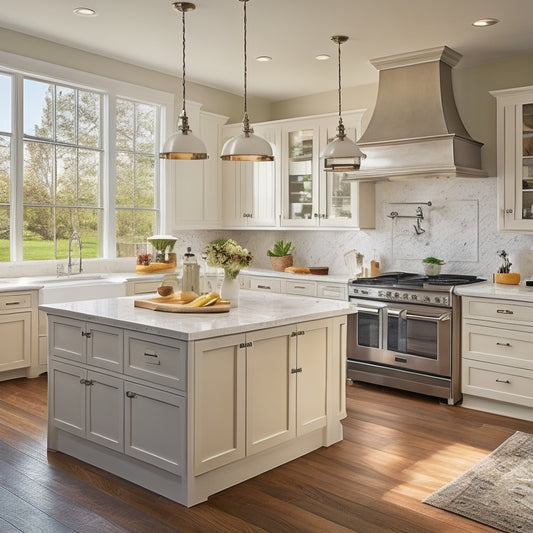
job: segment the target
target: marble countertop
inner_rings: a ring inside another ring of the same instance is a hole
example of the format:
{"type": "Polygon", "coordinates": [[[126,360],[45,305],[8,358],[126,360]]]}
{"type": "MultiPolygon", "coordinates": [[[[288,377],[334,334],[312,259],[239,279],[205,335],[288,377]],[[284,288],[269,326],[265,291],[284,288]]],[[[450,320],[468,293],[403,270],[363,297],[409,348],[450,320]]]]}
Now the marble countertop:
{"type": "Polygon", "coordinates": [[[349,278],[347,275],[323,275],[301,274],[296,274],[265,269],[260,269],[246,268],[241,270],[241,274],[244,275],[260,276],[276,278],[281,278],[295,280],[303,280],[327,282],[342,283],[347,283],[349,278]]]}
{"type": "Polygon", "coordinates": [[[518,285],[508,285],[492,283],[487,281],[488,282],[477,283],[466,285],[456,286],[454,290],[455,294],[462,296],[473,296],[498,299],[504,299],[528,302],[533,302],[533,287],[529,287],[522,284],[518,285]]]}
{"type": "Polygon", "coordinates": [[[65,317],[87,320],[128,329],[167,336],[187,341],[209,338],[291,324],[299,322],[352,314],[354,310],[347,301],[341,301],[308,297],[267,293],[260,293],[253,291],[240,291],[239,306],[226,313],[185,314],[156,311],[135,307],[134,303],[135,297],[123,297],[40,305],[39,309],[48,313],[65,317]]]}

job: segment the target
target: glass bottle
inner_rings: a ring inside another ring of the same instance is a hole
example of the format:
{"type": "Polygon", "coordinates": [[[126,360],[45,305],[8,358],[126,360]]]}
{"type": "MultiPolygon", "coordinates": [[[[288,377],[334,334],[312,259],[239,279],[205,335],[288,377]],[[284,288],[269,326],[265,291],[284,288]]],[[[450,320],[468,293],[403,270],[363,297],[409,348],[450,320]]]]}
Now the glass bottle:
{"type": "Polygon", "coordinates": [[[192,291],[201,294],[200,281],[200,267],[197,262],[195,254],[191,252],[191,247],[187,247],[187,251],[184,255],[183,260],[182,289],[184,291],[192,291]]]}

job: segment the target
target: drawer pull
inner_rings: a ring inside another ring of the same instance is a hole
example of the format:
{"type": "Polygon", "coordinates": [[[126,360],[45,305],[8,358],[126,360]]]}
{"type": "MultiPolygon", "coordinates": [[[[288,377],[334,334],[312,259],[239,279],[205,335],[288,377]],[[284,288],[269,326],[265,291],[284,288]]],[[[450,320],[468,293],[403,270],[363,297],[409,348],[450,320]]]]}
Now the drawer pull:
{"type": "Polygon", "coordinates": [[[297,285],[293,286],[294,289],[299,289],[304,290],[307,288],[304,286],[295,286],[297,285]]]}
{"type": "Polygon", "coordinates": [[[257,288],[260,289],[272,290],[270,286],[262,285],[257,285],[257,288]]]}
{"type": "Polygon", "coordinates": [[[21,305],[23,303],[19,301],[9,301],[4,304],[7,306],[21,305]]]}
{"type": "Polygon", "coordinates": [[[300,373],[302,372],[302,368],[301,367],[299,368],[295,368],[291,369],[291,374],[300,373]]]}
{"type": "Polygon", "coordinates": [[[87,338],[91,338],[91,332],[86,332],[82,331],[81,335],[86,337],[87,338]]]}
{"type": "Polygon", "coordinates": [[[81,380],[80,378],[80,383],[86,386],[90,386],[94,384],[94,382],[95,381],[82,378],[81,380]]]}
{"type": "Polygon", "coordinates": [[[511,315],[515,313],[511,310],[507,309],[497,309],[497,313],[502,314],[511,315]]]}
{"type": "Polygon", "coordinates": [[[145,358],[148,358],[145,360],[146,364],[155,365],[160,365],[160,362],[158,354],[154,352],[150,352],[146,351],[144,353],[145,358]]]}
{"type": "Polygon", "coordinates": [[[504,380],[497,378],[496,377],[496,382],[501,383],[509,384],[511,383],[510,381],[506,379],[504,380]]]}
{"type": "Polygon", "coordinates": [[[134,398],[136,397],[136,393],[135,393],[131,391],[126,391],[126,396],[129,398],[134,398]]]}
{"type": "Polygon", "coordinates": [[[505,343],[500,342],[496,342],[496,345],[500,346],[511,347],[511,344],[507,342],[505,343]]]}

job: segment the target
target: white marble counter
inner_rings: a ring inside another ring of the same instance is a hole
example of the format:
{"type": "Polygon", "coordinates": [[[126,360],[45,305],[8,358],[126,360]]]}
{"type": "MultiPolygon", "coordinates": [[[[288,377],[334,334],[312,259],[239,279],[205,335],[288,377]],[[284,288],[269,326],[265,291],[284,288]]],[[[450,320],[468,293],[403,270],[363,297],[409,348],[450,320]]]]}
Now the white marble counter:
{"type": "Polygon", "coordinates": [[[492,283],[493,282],[488,282],[477,283],[466,285],[456,286],[454,290],[455,294],[462,296],[474,296],[488,298],[514,300],[528,302],[533,302],[533,287],[529,287],[521,284],[519,285],[509,285],[492,283]]]}
{"type": "Polygon", "coordinates": [[[133,306],[136,297],[124,297],[40,305],[39,309],[51,314],[90,321],[167,336],[187,341],[209,338],[291,324],[298,322],[340,316],[353,313],[354,309],[347,302],[327,299],[268,293],[258,293],[254,291],[240,291],[239,307],[233,308],[227,313],[173,313],[149,310],[133,306]]]}

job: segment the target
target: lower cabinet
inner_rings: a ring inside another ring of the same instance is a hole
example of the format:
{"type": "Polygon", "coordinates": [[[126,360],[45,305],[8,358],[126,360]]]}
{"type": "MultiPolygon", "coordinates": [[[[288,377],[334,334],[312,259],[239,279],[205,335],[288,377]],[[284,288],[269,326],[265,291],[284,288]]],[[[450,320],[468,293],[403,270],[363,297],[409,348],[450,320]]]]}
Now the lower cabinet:
{"type": "Polygon", "coordinates": [[[327,421],[327,369],[331,351],[330,345],[331,325],[330,320],[320,320],[202,341],[195,342],[194,425],[194,468],[197,475],[244,457],[252,455],[325,426],[327,421]]]}

